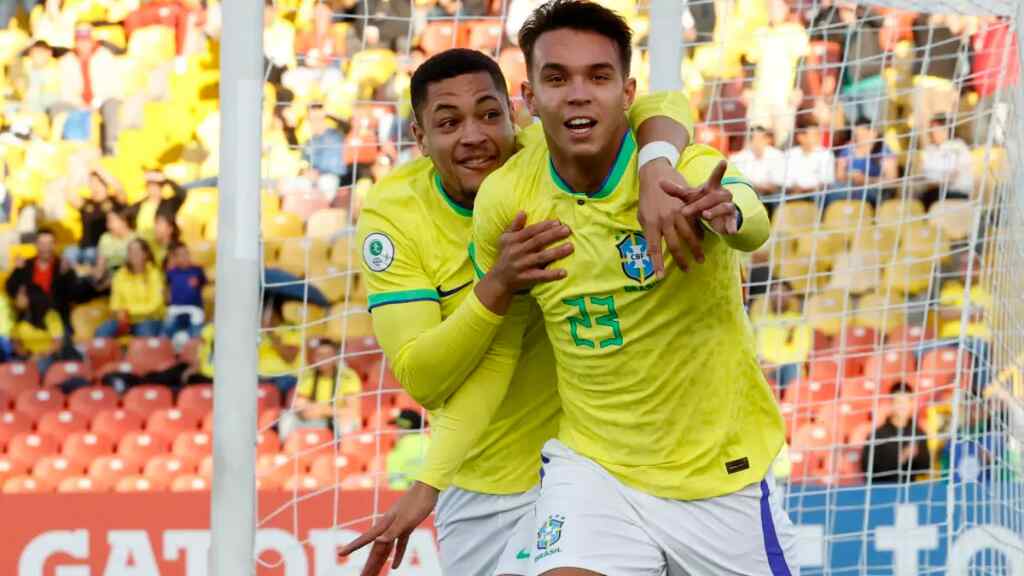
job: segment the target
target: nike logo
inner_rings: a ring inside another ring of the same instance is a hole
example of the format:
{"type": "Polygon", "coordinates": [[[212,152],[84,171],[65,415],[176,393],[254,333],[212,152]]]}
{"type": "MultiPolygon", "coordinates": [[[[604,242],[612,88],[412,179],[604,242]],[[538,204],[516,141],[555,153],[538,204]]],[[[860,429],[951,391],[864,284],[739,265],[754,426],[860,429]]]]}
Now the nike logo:
{"type": "Polygon", "coordinates": [[[519,560],[523,560],[528,559],[530,558],[530,554],[528,550],[529,549],[524,548],[519,551],[516,555],[516,559],[519,560]]]}
{"type": "Polygon", "coordinates": [[[464,284],[456,287],[448,291],[443,290],[441,286],[438,286],[436,289],[438,293],[441,298],[446,298],[457,293],[458,292],[471,285],[473,283],[472,279],[464,284]]]}

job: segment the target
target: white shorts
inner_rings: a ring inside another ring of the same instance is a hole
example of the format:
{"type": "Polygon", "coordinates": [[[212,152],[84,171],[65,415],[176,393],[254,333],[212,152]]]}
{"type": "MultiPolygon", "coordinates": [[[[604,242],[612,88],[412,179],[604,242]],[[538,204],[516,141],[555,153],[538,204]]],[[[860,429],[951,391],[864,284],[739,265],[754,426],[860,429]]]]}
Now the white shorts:
{"type": "Polygon", "coordinates": [[[531,574],[540,575],[557,568],[576,567],[612,576],[650,575],[689,576],[796,576],[796,531],[782,508],[770,473],[760,482],[728,495],[702,500],[687,501],[658,498],[626,486],[593,461],[578,454],[555,439],[544,445],[541,495],[536,505],[535,534],[531,574]]]}
{"type": "Polygon", "coordinates": [[[438,501],[435,520],[443,575],[448,576],[464,576],[527,575],[529,568],[529,546],[533,544],[532,538],[527,544],[525,553],[521,547],[507,552],[506,547],[513,547],[512,540],[521,541],[522,535],[516,539],[511,536],[527,528],[532,532],[534,506],[539,494],[538,486],[525,493],[508,495],[495,495],[473,492],[453,487],[441,493],[438,501]]]}

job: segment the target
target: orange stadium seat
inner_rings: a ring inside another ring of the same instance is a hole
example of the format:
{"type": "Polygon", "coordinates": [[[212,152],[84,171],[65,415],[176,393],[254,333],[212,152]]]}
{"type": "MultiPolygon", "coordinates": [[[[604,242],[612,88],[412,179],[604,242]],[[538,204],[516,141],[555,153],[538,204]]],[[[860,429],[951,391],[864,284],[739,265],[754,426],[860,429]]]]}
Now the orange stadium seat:
{"type": "Polygon", "coordinates": [[[17,397],[22,391],[39,387],[40,377],[36,365],[30,362],[8,362],[0,365],[0,387],[12,396],[17,397]]]}
{"type": "Polygon", "coordinates": [[[32,475],[50,490],[55,490],[60,483],[65,479],[74,476],[78,476],[84,473],[85,466],[74,462],[63,456],[55,455],[57,456],[45,456],[36,461],[32,468],[32,475]]]}
{"type": "Polygon", "coordinates": [[[870,352],[875,350],[879,344],[880,338],[876,331],[869,327],[857,326],[847,326],[843,333],[843,338],[845,342],[844,349],[848,352],[870,352]]]}
{"type": "Polygon", "coordinates": [[[293,214],[306,221],[314,214],[318,211],[328,208],[329,204],[329,200],[318,190],[302,190],[286,192],[282,196],[282,204],[281,211],[293,214]]]}
{"type": "Polygon", "coordinates": [[[202,458],[212,454],[212,439],[209,433],[198,431],[188,431],[180,433],[172,444],[172,454],[173,454],[197,467],[202,458]]]}
{"type": "MultiPolygon", "coordinates": [[[[888,332],[902,325],[906,322],[905,312],[897,307],[891,295],[882,292],[866,294],[860,298],[853,320],[858,325],[872,328],[879,332],[888,332]]],[[[887,268],[887,279],[892,268],[887,268]]]]}
{"type": "Polygon", "coordinates": [[[196,472],[197,467],[197,463],[189,460],[184,459],[177,455],[173,454],[159,454],[149,459],[145,464],[143,470],[144,476],[158,482],[184,474],[192,474],[196,472]]]}
{"type": "Polygon", "coordinates": [[[118,479],[112,490],[117,493],[132,493],[162,491],[167,488],[169,481],[163,478],[149,477],[136,474],[132,474],[118,479]]]}
{"type": "Polygon", "coordinates": [[[863,475],[861,467],[862,448],[858,446],[846,446],[838,448],[829,454],[824,467],[829,471],[829,476],[833,478],[835,483],[839,485],[857,485],[863,481],[863,475]]]}
{"type": "Polygon", "coordinates": [[[12,459],[30,465],[43,457],[57,455],[59,451],[59,442],[49,435],[33,433],[20,433],[11,438],[7,445],[7,455],[12,459]]]}
{"type": "Polygon", "coordinates": [[[882,387],[878,380],[870,377],[848,378],[842,382],[840,392],[840,398],[845,401],[865,401],[873,403],[875,399],[887,393],[887,389],[882,387]]]}
{"type": "Polygon", "coordinates": [[[203,415],[213,410],[213,389],[211,384],[195,384],[182,389],[179,393],[177,401],[177,408],[182,411],[194,415],[203,415]]]}
{"type": "Polygon", "coordinates": [[[15,436],[19,434],[31,432],[33,428],[34,420],[28,415],[19,412],[9,411],[0,413],[0,451],[15,436]]]}
{"type": "Polygon", "coordinates": [[[212,455],[208,455],[201,460],[198,467],[197,474],[202,477],[208,479],[212,479],[213,473],[213,467],[214,467],[212,455]]]}
{"type": "Polygon", "coordinates": [[[916,369],[916,359],[913,353],[908,351],[887,350],[870,358],[865,366],[865,376],[879,382],[883,390],[887,391],[891,389],[893,385],[902,380],[905,381],[912,377],[916,369]]]}
{"type": "Polygon", "coordinates": [[[80,378],[86,380],[90,379],[91,375],[87,365],[85,363],[76,361],[63,361],[52,364],[47,371],[43,380],[43,387],[50,388],[56,387],[69,380],[75,378],[80,378]]]}
{"type": "Polygon", "coordinates": [[[145,428],[146,432],[170,444],[183,432],[189,432],[198,431],[201,415],[180,410],[176,408],[168,408],[154,411],[147,419],[145,428]]]}
{"type": "Polygon", "coordinates": [[[6,411],[12,408],[13,398],[7,391],[0,389],[0,412],[6,411]]]}
{"type": "Polygon", "coordinates": [[[934,339],[934,329],[918,325],[902,325],[889,331],[886,337],[886,344],[888,348],[902,350],[913,350],[922,343],[934,339]]]}
{"type": "Polygon", "coordinates": [[[113,489],[122,478],[139,473],[139,465],[117,455],[110,456],[98,456],[89,466],[88,471],[88,475],[95,483],[99,491],[108,491],[113,489]]]}
{"type": "Polygon", "coordinates": [[[144,418],[158,410],[173,407],[173,396],[169,388],[153,385],[143,385],[132,388],[126,392],[122,400],[124,409],[134,412],[144,418]]]}
{"type": "Polygon", "coordinates": [[[258,456],[257,461],[257,476],[258,480],[266,480],[268,483],[279,486],[283,484],[286,479],[290,477],[295,473],[302,473],[307,469],[300,465],[298,461],[286,454],[282,453],[275,454],[266,454],[258,456]]]}
{"type": "Polygon", "coordinates": [[[809,296],[804,305],[804,311],[811,326],[816,330],[830,336],[835,336],[841,332],[848,317],[846,313],[847,309],[846,296],[840,292],[828,291],[809,296]]]}
{"type": "Polygon", "coordinates": [[[185,343],[179,354],[179,359],[194,368],[199,367],[201,350],[203,343],[200,338],[192,338],[185,343]]]}
{"type": "Polygon", "coordinates": [[[92,478],[84,475],[75,475],[64,478],[56,488],[56,493],[90,493],[99,491],[97,484],[92,478]]]}
{"type": "Polygon", "coordinates": [[[506,78],[508,84],[509,94],[512,98],[517,98],[521,96],[521,86],[523,81],[527,80],[527,69],[524,55],[521,50],[515,47],[509,47],[502,50],[498,58],[499,64],[506,78]]]}
{"type": "MultiPolygon", "coordinates": [[[[267,409],[280,408],[281,404],[280,392],[278,388],[272,384],[264,383],[259,385],[257,392],[258,411],[262,412],[267,409]]],[[[212,410],[212,402],[211,407],[212,410]]]]}
{"type": "Polygon", "coordinates": [[[920,392],[931,391],[939,391],[939,400],[952,393],[952,388],[957,378],[957,363],[960,362],[960,386],[965,389],[970,389],[973,357],[968,351],[951,347],[933,349],[927,352],[922,356],[916,381],[918,385],[915,389],[920,392]]]}
{"type": "Polygon", "coordinates": [[[0,487],[10,477],[27,474],[30,468],[31,467],[23,462],[11,459],[8,455],[0,454],[0,487]]]}
{"type": "Polygon", "coordinates": [[[101,456],[112,455],[116,444],[107,437],[91,432],[78,431],[70,433],[62,442],[61,454],[77,464],[84,466],[88,465],[91,461],[101,456]]]}
{"type": "Polygon", "coordinates": [[[203,415],[200,425],[200,430],[211,433],[213,432],[213,419],[214,413],[211,411],[203,415]]]}
{"type": "Polygon", "coordinates": [[[817,424],[807,424],[795,432],[790,449],[791,473],[790,478],[793,482],[808,481],[826,481],[828,462],[834,440],[834,436],[828,427],[817,424]]]}
{"type": "Polygon", "coordinates": [[[51,411],[63,409],[65,399],[63,394],[59,390],[51,389],[42,389],[38,388],[33,390],[26,390],[19,394],[15,403],[15,409],[37,420],[45,413],[51,411]]]}
{"type": "Polygon", "coordinates": [[[41,433],[47,434],[58,439],[62,439],[74,432],[86,431],[89,427],[89,419],[78,413],[70,410],[49,411],[42,415],[37,422],[37,430],[41,433]]]}
{"type": "Polygon", "coordinates": [[[258,418],[258,430],[267,430],[276,424],[280,417],[281,408],[272,408],[261,411],[258,418]]]}
{"type": "Polygon", "coordinates": [[[467,46],[472,49],[481,51],[493,56],[494,54],[501,46],[504,35],[504,28],[501,20],[496,19],[492,20],[485,20],[471,21],[466,23],[469,29],[467,46]]]}
{"type": "Polygon", "coordinates": [[[142,466],[152,457],[167,451],[169,444],[162,437],[143,432],[128,432],[117,444],[117,455],[129,462],[137,469],[141,470],[142,466]]]}
{"type": "Polygon", "coordinates": [[[286,491],[295,491],[299,492],[308,491],[315,491],[321,489],[323,486],[317,477],[310,474],[302,474],[304,475],[291,476],[284,482],[283,487],[286,491]]]}
{"type": "Polygon", "coordinates": [[[369,474],[354,474],[344,478],[341,483],[340,488],[342,491],[353,490],[370,490],[374,488],[377,482],[376,476],[369,474]]]}
{"type": "Polygon", "coordinates": [[[206,479],[197,475],[182,475],[173,479],[170,488],[171,492],[187,492],[208,491],[210,488],[210,482],[206,479]]]}
{"type": "Polygon", "coordinates": [[[420,38],[420,46],[426,53],[429,56],[448,49],[458,47],[462,45],[461,40],[462,32],[460,23],[450,20],[435,20],[427,23],[420,38]]]}
{"type": "Polygon", "coordinates": [[[280,452],[281,448],[281,444],[279,436],[273,430],[264,430],[257,433],[257,453],[261,455],[264,454],[274,454],[280,452]]]}
{"type": "Polygon", "coordinates": [[[329,486],[337,484],[347,476],[365,472],[366,464],[355,455],[344,455],[340,454],[335,456],[325,454],[318,457],[313,463],[310,469],[310,474],[316,477],[322,485],[329,486]]]}
{"type": "Polygon", "coordinates": [[[120,361],[107,364],[101,367],[94,372],[95,380],[102,381],[108,376],[112,374],[130,374],[141,375],[135,366],[130,362],[121,359],[120,361]]]}
{"type": "Polygon", "coordinates": [[[90,386],[75,390],[68,398],[67,402],[68,408],[91,420],[101,411],[118,408],[119,398],[113,389],[102,386],[90,386]]]}
{"type": "Polygon", "coordinates": [[[345,340],[342,352],[345,363],[359,374],[365,383],[373,366],[382,362],[384,357],[382,349],[376,339],[372,335],[345,340]]]}
{"type": "Polygon", "coordinates": [[[136,373],[143,374],[165,370],[176,364],[176,355],[173,345],[169,339],[161,337],[151,337],[147,338],[135,338],[130,342],[124,359],[136,368],[136,373]]]}
{"type": "Polygon", "coordinates": [[[302,468],[307,469],[317,456],[326,453],[331,455],[335,452],[333,433],[325,429],[299,429],[292,433],[287,439],[284,446],[284,453],[298,459],[302,468]]]}
{"type": "Polygon", "coordinates": [[[138,413],[123,409],[110,409],[99,412],[92,420],[91,431],[114,442],[119,442],[124,435],[130,432],[142,430],[144,421],[138,413]]]}
{"type": "Polygon", "coordinates": [[[6,494],[29,494],[46,492],[45,487],[36,478],[26,475],[17,475],[5,480],[1,491],[6,494]]]}
{"type": "MultiPolygon", "coordinates": [[[[96,329],[106,320],[109,315],[108,304],[104,301],[96,301],[85,304],[81,304],[73,308],[71,314],[71,321],[75,337],[76,343],[85,343],[93,339],[96,329]]],[[[96,368],[98,366],[94,363],[92,367],[96,368]]]]}

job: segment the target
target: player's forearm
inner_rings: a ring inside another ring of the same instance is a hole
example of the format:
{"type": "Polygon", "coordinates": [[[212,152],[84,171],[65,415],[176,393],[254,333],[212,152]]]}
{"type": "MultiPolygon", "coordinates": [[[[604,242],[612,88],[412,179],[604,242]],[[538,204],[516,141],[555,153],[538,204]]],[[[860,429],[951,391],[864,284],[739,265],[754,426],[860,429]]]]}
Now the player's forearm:
{"type": "Polygon", "coordinates": [[[520,355],[529,302],[526,298],[520,298],[510,306],[509,313],[480,364],[440,410],[435,411],[431,424],[432,438],[424,466],[417,480],[440,490],[447,489],[461,466],[489,425],[505,396],[508,389],[520,355]]]}
{"type": "Polygon", "coordinates": [[[770,229],[770,223],[767,211],[753,187],[745,183],[739,183],[727,186],[733,195],[733,201],[742,216],[742,221],[741,225],[735,234],[722,237],[728,245],[734,249],[746,252],[752,252],[757,250],[768,240],[770,229]]]}
{"type": "Polygon", "coordinates": [[[433,324],[417,319],[413,305],[407,304],[380,307],[374,310],[374,325],[376,333],[399,381],[414,399],[430,411],[440,407],[463,383],[480,362],[491,343],[501,322],[501,317],[488,311],[472,292],[453,314],[444,320],[433,324]]]}

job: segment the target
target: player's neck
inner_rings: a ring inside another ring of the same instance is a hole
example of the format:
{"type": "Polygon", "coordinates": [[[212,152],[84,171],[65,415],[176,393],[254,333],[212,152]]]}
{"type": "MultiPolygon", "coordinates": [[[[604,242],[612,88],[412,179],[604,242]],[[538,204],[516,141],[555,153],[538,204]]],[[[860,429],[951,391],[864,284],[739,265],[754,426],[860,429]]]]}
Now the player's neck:
{"type": "Polygon", "coordinates": [[[586,156],[576,156],[551,146],[550,150],[552,163],[559,177],[574,191],[590,194],[599,190],[609,174],[613,169],[629,128],[628,124],[624,124],[619,133],[602,147],[598,154],[586,156]]]}

